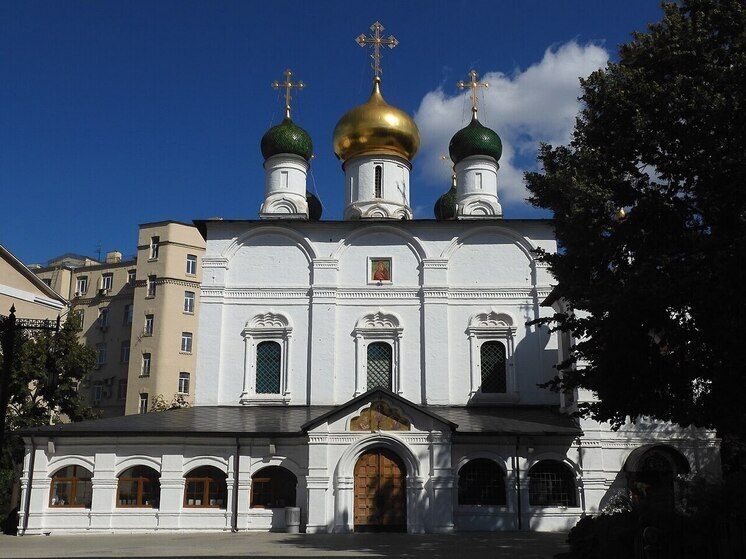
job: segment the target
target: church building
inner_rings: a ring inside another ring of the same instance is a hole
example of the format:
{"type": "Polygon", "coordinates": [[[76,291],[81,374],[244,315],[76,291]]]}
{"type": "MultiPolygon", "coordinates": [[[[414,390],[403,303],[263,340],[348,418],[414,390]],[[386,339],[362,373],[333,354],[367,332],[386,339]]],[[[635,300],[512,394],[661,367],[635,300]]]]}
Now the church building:
{"type": "Polygon", "coordinates": [[[383,99],[378,50],[387,43],[377,22],[358,42],[373,46],[374,70],[371,98],[342,115],[333,132],[334,151],[342,162],[339,195],[346,197],[342,221],[322,221],[320,201],[307,191],[312,139],[290,116],[291,73],[285,73],[286,115],[261,140],[265,177],[265,197],[256,220],[196,220],[206,243],[202,269],[195,404],[190,408],[30,429],[23,433],[26,443],[20,533],[295,529],[294,512],[304,532],[405,531],[411,533],[493,530],[568,530],[584,515],[597,513],[617,491],[645,487],[650,498],[675,501],[677,476],[718,469],[718,442],[712,433],[642,420],[614,432],[606,425],[573,417],[577,404],[594,396],[581,392],[557,394],[537,386],[553,378],[573,339],[529,322],[555,313],[552,276],[534,252],[557,250],[551,221],[503,217],[499,196],[500,136],[480,122],[477,103],[478,74],[458,85],[472,92],[472,121],[453,135],[449,149],[454,168],[452,188],[435,202],[435,219],[412,219],[410,173],[421,139],[413,118],[383,99]]]}

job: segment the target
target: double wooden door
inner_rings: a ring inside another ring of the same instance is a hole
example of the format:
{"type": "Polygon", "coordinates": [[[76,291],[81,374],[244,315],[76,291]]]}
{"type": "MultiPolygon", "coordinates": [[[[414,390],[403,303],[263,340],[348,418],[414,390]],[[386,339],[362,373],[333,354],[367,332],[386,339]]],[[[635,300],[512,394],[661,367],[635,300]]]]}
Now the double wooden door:
{"type": "Polygon", "coordinates": [[[406,531],[406,470],[402,461],[395,453],[385,449],[374,449],[363,454],[356,463],[355,470],[354,497],[354,523],[355,531],[406,531]]]}

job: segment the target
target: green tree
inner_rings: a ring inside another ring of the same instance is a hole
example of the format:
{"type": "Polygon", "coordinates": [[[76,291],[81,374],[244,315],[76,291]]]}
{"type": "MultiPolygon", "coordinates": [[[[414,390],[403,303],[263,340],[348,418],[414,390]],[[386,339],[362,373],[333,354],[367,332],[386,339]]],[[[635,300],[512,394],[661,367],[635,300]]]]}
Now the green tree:
{"type": "Polygon", "coordinates": [[[567,312],[558,314],[551,320],[558,329],[575,331],[579,340],[568,362],[557,365],[563,374],[550,384],[557,389],[584,387],[597,393],[599,400],[584,405],[581,412],[619,427],[627,418],[645,415],[686,425],[706,426],[742,438],[746,430],[746,373],[743,355],[746,269],[746,4],[741,0],[683,0],[677,4],[662,4],[664,18],[620,47],[619,59],[581,81],[583,106],[569,146],[542,146],[539,156],[544,172],[525,175],[532,205],[552,210],[560,251],[542,256],[558,281],[556,294],[567,302],[567,312]],[[570,365],[580,359],[588,366],[574,370],[570,365]]]}
{"type": "MultiPolygon", "coordinates": [[[[15,341],[15,356],[8,385],[9,400],[6,412],[6,432],[3,454],[0,458],[0,482],[10,484],[22,456],[23,446],[22,440],[15,433],[17,429],[60,421],[64,419],[73,421],[97,417],[96,413],[84,403],[77,390],[78,382],[89,375],[96,362],[95,350],[78,342],[76,319],[72,317],[60,327],[58,332],[33,332],[18,330],[15,341]]],[[[9,487],[0,487],[0,493],[7,496],[9,487]]]]}

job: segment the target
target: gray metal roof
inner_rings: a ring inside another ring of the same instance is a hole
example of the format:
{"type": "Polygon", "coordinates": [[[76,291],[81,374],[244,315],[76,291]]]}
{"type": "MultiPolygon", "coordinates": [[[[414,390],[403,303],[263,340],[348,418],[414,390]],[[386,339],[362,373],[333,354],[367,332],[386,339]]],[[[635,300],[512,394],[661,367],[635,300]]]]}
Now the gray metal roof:
{"type": "MultiPolygon", "coordinates": [[[[314,421],[344,408],[347,404],[339,406],[203,406],[152,413],[133,415],[24,429],[19,434],[26,436],[93,436],[97,437],[116,436],[180,436],[195,437],[236,436],[291,437],[304,435],[304,426],[318,424],[314,421]]],[[[431,415],[439,417],[454,425],[456,434],[559,435],[580,435],[581,431],[573,418],[558,412],[554,406],[504,406],[486,407],[418,406],[411,404],[416,408],[431,415]]]]}

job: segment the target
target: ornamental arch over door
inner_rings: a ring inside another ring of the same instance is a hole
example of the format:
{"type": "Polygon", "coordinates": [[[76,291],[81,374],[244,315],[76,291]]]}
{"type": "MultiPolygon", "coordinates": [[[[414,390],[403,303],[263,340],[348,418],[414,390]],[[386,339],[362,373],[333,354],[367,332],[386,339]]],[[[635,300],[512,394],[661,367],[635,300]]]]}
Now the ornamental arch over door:
{"type": "Polygon", "coordinates": [[[406,531],[407,523],[406,512],[407,508],[406,497],[406,468],[402,459],[392,450],[381,447],[375,447],[363,453],[357,460],[354,471],[354,531],[406,531]]]}

